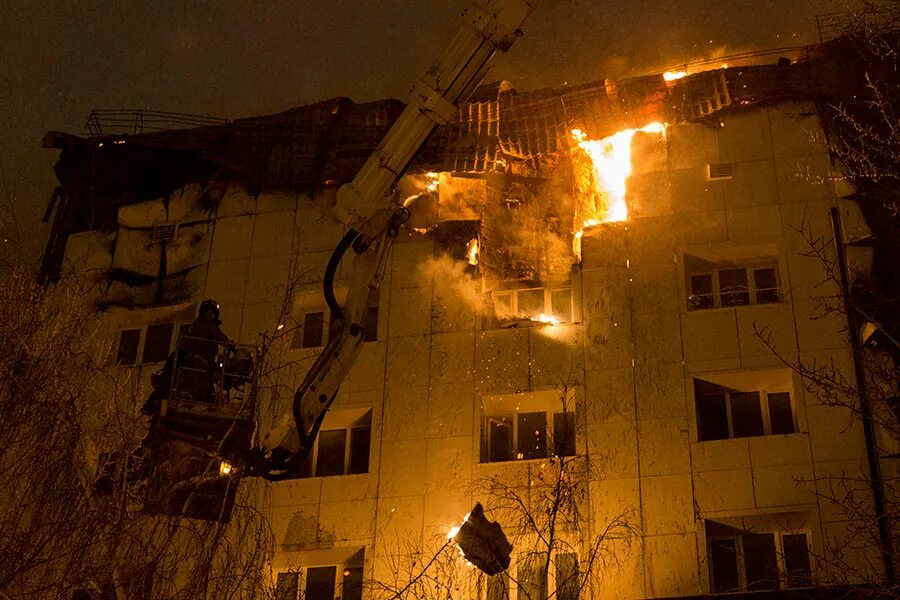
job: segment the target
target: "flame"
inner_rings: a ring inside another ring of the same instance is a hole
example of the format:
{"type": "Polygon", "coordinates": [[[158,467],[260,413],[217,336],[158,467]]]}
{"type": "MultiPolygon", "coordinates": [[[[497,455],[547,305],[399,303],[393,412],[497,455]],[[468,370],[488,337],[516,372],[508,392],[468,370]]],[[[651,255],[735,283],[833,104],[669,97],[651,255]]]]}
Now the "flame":
{"type": "Polygon", "coordinates": [[[687,71],[678,71],[676,72],[664,72],[663,77],[666,82],[670,82],[678,80],[683,78],[687,76],[687,71]]]}
{"type": "Polygon", "coordinates": [[[531,319],[532,321],[540,323],[547,324],[551,326],[555,326],[560,324],[560,320],[553,316],[542,313],[539,315],[531,319]]]}
{"type": "Polygon", "coordinates": [[[228,461],[220,461],[219,470],[219,476],[227,476],[231,474],[233,467],[228,461]]]}
{"type": "Polygon", "coordinates": [[[433,192],[438,189],[439,181],[439,173],[435,172],[427,172],[426,177],[428,178],[429,182],[426,187],[426,192],[433,192]]]}
{"type": "Polygon", "coordinates": [[[575,222],[576,226],[573,243],[576,256],[580,256],[580,241],[585,230],[606,222],[618,222],[627,219],[626,182],[632,172],[631,153],[631,144],[633,136],[639,132],[646,133],[665,134],[666,124],[655,122],[637,129],[626,129],[599,140],[589,140],[583,131],[575,129],[571,132],[579,148],[590,161],[591,190],[582,190],[588,197],[577,203],[575,222]]]}
{"type": "Polygon", "coordinates": [[[467,256],[468,264],[474,266],[478,266],[479,243],[477,238],[473,238],[468,242],[467,247],[467,256]]]}

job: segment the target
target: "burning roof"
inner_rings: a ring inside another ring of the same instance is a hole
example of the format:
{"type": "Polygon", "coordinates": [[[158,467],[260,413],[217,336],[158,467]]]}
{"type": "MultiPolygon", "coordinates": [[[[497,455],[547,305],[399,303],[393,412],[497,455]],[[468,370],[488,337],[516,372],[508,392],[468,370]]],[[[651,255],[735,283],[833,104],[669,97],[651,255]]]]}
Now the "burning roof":
{"type": "MultiPolygon", "coordinates": [[[[126,134],[110,129],[99,112],[92,115],[92,135],[84,138],[56,132],[46,134],[43,145],[63,151],[55,169],[62,188],[55,194],[56,216],[43,268],[43,276],[53,278],[58,272],[68,233],[115,226],[117,207],[163,197],[191,182],[205,188],[222,179],[239,179],[252,193],[283,188],[310,189],[341,185],[352,178],[404,107],[397,99],[357,104],[343,97],[270,115],[184,129],[143,132],[139,127],[126,134]]],[[[590,154],[590,140],[604,140],[618,131],[643,129],[652,123],[673,123],[705,119],[719,111],[764,101],[809,95],[811,77],[808,64],[787,62],[776,65],[713,70],[672,79],[660,73],[616,82],[606,80],[559,88],[517,93],[506,81],[481,87],[450,124],[438,129],[414,159],[410,172],[505,173],[523,181],[540,180],[557,155],[571,150],[573,129],[582,132],[581,148],[590,154]]],[[[586,224],[597,216],[583,215],[586,224]]],[[[45,219],[51,216],[54,205],[49,206],[45,219]]]]}

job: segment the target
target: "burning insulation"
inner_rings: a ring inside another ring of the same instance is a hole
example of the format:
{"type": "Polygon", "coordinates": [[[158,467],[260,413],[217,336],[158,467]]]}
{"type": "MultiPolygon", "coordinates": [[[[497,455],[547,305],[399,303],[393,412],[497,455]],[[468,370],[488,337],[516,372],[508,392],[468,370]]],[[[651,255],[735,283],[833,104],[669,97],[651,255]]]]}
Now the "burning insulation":
{"type": "Polygon", "coordinates": [[[576,256],[580,257],[581,241],[585,231],[602,223],[623,221],[627,218],[626,183],[632,172],[631,141],[636,133],[665,134],[666,125],[656,122],[637,129],[626,129],[599,140],[588,139],[585,133],[577,129],[571,131],[576,144],[572,159],[577,171],[585,171],[584,167],[589,166],[580,179],[588,179],[589,185],[580,186],[576,193],[581,197],[576,199],[573,247],[576,256]]]}

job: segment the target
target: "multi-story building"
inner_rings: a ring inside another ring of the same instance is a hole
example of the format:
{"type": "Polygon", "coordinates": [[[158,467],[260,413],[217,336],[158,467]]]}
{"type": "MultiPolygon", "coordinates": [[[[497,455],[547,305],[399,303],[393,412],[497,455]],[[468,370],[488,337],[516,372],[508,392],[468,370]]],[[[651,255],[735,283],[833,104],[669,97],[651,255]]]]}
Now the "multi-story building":
{"type": "MultiPolygon", "coordinates": [[[[574,572],[592,575],[580,597],[647,598],[795,588],[878,580],[884,567],[878,547],[859,538],[861,514],[833,502],[835,479],[869,472],[863,428],[845,407],[823,406],[791,367],[799,360],[832,363],[852,381],[854,356],[840,315],[819,313],[817,297],[839,293],[820,260],[807,253],[810,238],[832,238],[832,208],[839,211],[845,241],[866,236],[865,224],[834,178],[825,135],[808,91],[808,62],[775,66],[720,69],[679,78],[658,76],[517,94],[506,84],[482,88],[453,125],[435,134],[400,185],[414,216],[396,241],[359,361],[327,416],[306,469],[296,479],[271,484],[274,501],[267,508],[276,540],[271,574],[284,598],[352,598],[377,593],[371,582],[402,587],[478,500],[503,525],[515,547],[509,575],[454,592],[456,597],[577,597],[567,582],[574,572]],[[564,463],[580,520],[561,523],[550,571],[519,551],[534,532],[510,522],[509,494],[527,499],[519,514],[542,507],[540,496],[564,463]],[[601,561],[590,551],[606,531],[601,561]]],[[[58,216],[43,270],[50,279],[70,271],[105,284],[97,301],[115,341],[117,368],[157,369],[204,297],[220,301],[225,333],[245,344],[276,335],[281,359],[291,363],[280,383],[291,388],[328,339],[329,319],[321,290],[324,266],[344,230],[329,214],[338,184],[348,181],[398,112],[394,101],[361,105],[337,99],[277,115],[188,130],[47,138],[62,151],[58,216]]],[[[289,393],[259,406],[263,430],[288,410],[289,393]]],[[[844,498],[866,514],[873,498],[865,486],[844,498]]],[[[336,287],[345,289],[351,264],[345,260],[336,287]]]]}

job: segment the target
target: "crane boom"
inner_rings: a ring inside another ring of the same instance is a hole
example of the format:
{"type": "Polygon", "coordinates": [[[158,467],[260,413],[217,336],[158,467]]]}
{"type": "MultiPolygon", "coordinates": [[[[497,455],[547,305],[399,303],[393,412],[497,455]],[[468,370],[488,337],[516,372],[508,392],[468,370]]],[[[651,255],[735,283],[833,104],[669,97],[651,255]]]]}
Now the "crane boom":
{"type": "Polygon", "coordinates": [[[490,60],[498,50],[507,51],[520,34],[520,27],[532,9],[534,0],[478,0],[463,11],[463,23],[439,59],[412,88],[407,106],[353,180],[339,189],[332,214],[349,228],[329,260],[324,279],[324,291],[332,322],[330,339],[295,393],[292,411],[265,439],[254,466],[257,474],[272,480],[291,478],[307,458],[326,412],[356,361],[365,333],[365,315],[368,307],[376,303],[390,248],[401,226],[409,216],[407,210],[392,199],[395,187],[416,153],[426,141],[436,126],[447,124],[485,76],[490,60]],[[355,254],[350,285],[344,306],[338,305],[333,292],[334,275],[345,252],[351,248],[355,254]]]}

